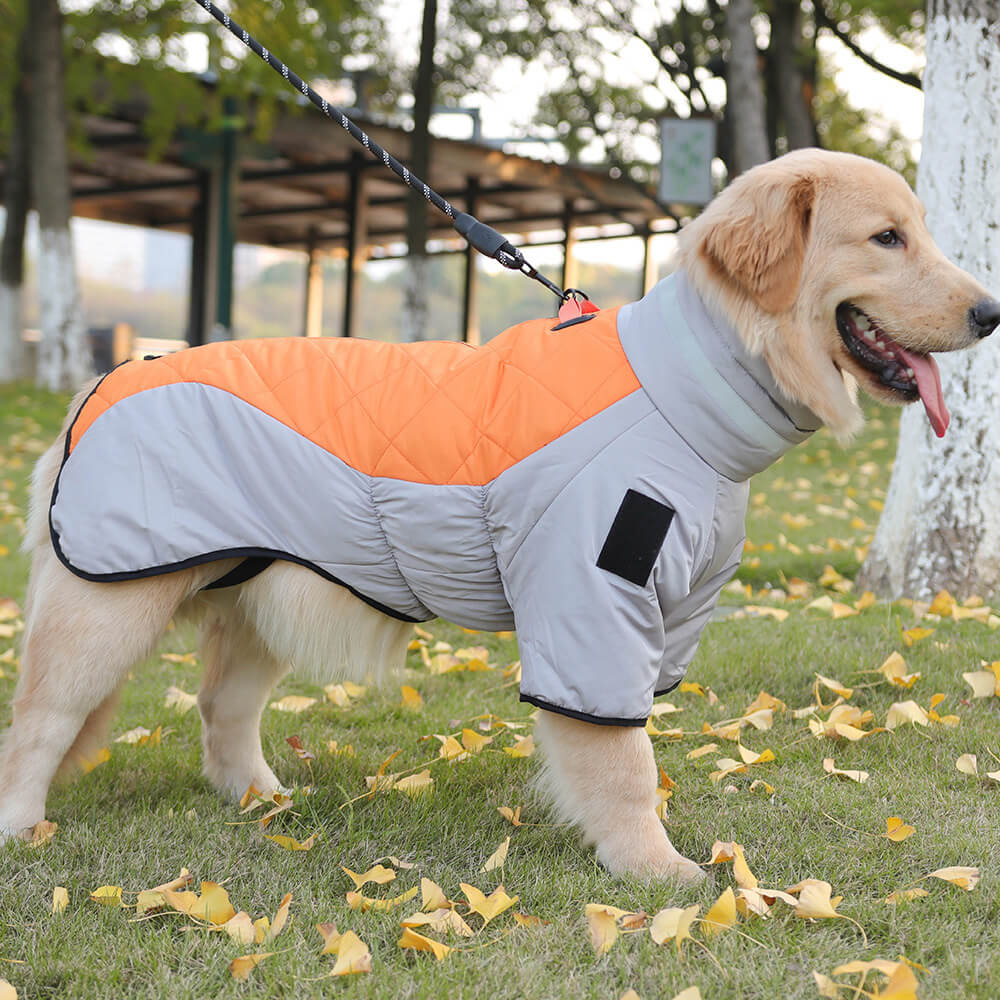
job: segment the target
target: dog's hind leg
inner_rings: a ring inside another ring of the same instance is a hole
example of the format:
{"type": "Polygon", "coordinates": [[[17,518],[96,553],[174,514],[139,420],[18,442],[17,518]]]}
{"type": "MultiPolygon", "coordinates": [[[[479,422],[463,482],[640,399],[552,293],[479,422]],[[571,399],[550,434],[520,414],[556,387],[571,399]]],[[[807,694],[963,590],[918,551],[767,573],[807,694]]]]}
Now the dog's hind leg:
{"type": "Polygon", "coordinates": [[[655,810],[657,772],[650,738],[642,728],[597,725],[542,711],[535,726],[544,760],[540,783],[562,818],[579,826],[587,842],[595,844],[599,861],[614,874],[671,878],[683,884],[694,884],[706,877],[698,865],[675,850],[655,810]]]}
{"type": "Polygon", "coordinates": [[[0,754],[0,841],[35,825],[43,819],[49,784],[64,761],[72,765],[71,755],[84,743],[99,740],[97,729],[108,722],[117,692],[130,667],[147,655],[166,627],[178,604],[201,583],[196,570],[145,580],[97,584],[76,577],[60,564],[50,547],[38,547],[34,554],[20,677],[13,701],[13,717],[0,754]]]}
{"type": "Polygon", "coordinates": [[[259,731],[261,715],[271,688],[289,668],[268,652],[252,627],[235,607],[219,609],[206,619],[202,633],[201,656],[206,670],[198,697],[204,753],[204,773],[216,788],[232,797],[239,798],[252,783],[262,795],[270,795],[281,786],[263,755],[259,731]]]}

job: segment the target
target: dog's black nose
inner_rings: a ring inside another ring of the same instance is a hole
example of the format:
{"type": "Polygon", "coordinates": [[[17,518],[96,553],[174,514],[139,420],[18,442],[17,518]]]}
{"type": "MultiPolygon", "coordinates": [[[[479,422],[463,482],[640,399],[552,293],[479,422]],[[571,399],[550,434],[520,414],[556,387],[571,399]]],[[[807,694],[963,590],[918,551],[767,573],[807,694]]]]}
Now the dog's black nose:
{"type": "Polygon", "coordinates": [[[970,326],[979,338],[983,338],[991,334],[1000,322],[1000,302],[993,299],[984,299],[969,309],[968,320],[970,326]]]}

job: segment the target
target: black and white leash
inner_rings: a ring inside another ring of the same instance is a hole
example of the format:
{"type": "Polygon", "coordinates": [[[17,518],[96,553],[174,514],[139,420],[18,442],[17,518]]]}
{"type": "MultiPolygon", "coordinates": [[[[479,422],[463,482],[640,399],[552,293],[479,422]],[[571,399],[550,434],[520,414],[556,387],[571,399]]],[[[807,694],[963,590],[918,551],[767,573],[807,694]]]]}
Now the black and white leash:
{"type": "Polygon", "coordinates": [[[364,131],[346,116],[344,112],[324,99],[310,86],[238,24],[209,0],[195,0],[213,17],[277,72],[331,120],[339,124],[376,159],[402,179],[404,183],[418,192],[452,221],[453,228],[476,250],[511,270],[516,270],[538,281],[564,301],[581,294],[574,289],[564,291],[534,268],[524,257],[520,250],[512,245],[501,233],[464,212],[456,213],[454,207],[378,144],[364,131]]]}

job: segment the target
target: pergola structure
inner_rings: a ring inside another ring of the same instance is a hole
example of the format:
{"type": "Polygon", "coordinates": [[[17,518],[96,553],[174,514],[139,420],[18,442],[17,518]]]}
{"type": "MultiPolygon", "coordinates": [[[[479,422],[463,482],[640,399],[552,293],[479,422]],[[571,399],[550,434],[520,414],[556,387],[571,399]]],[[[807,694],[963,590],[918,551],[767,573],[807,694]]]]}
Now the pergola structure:
{"type": "MultiPolygon", "coordinates": [[[[196,345],[231,327],[234,246],[237,241],[305,251],[308,255],[304,334],[319,335],[321,304],[320,254],[334,252],[347,256],[342,335],[357,333],[360,272],[367,258],[389,256],[405,239],[408,188],[341,130],[309,108],[298,114],[281,111],[265,143],[251,139],[232,105],[223,130],[211,133],[181,128],[156,160],[147,156],[149,142],[142,130],[145,102],[138,100],[117,106],[114,113],[88,116],[84,122],[92,153],[72,165],[73,212],[79,216],[188,233],[193,237],[187,341],[196,345]]],[[[675,230],[678,222],[649,189],[592,168],[545,163],[478,142],[433,138],[428,183],[450,202],[516,240],[541,231],[561,231],[564,250],[562,288],[574,285],[574,242],[599,235],[641,236],[646,242],[643,290],[655,280],[649,249],[651,235],[675,230]]],[[[476,252],[466,249],[462,331],[467,342],[478,343],[476,252]]],[[[405,164],[409,156],[410,134],[406,129],[358,117],[358,124],[405,164]]],[[[465,247],[444,216],[429,208],[430,238],[450,253],[465,247]]]]}

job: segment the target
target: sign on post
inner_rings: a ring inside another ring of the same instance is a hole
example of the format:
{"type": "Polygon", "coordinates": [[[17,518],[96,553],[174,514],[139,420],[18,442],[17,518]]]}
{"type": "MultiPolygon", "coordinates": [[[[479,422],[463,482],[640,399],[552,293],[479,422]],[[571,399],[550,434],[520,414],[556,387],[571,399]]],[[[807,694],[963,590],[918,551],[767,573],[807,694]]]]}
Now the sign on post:
{"type": "Polygon", "coordinates": [[[715,138],[716,124],[714,120],[701,118],[695,119],[660,118],[661,160],[659,199],[663,203],[676,202],[700,205],[707,204],[713,197],[711,163],[715,153],[715,138]]]}

